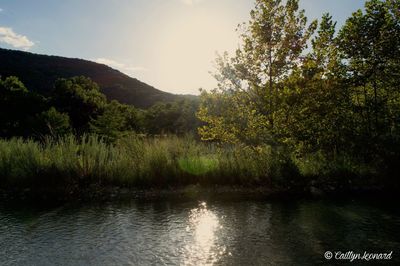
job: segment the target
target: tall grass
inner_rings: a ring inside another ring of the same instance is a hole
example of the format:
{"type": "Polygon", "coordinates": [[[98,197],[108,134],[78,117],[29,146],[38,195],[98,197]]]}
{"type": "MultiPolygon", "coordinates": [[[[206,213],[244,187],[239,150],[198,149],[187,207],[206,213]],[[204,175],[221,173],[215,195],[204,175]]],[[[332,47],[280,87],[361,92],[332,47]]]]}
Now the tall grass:
{"type": "Polygon", "coordinates": [[[283,149],[273,148],[268,146],[248,147],[238,145],[228,146],[199,142],[190,137],[147,138],[141,138],[134,136],[127,136],[112,144],[107,143],[97,136],[89,135],[78,139],[72,136],[57,140],[49,139],[41,143],[30,140],[15,139],[5,140],[0,140],[0,188],[7,189],[32,188],[38,190],[50,190],[77,191],[93,185],[100,187],[114,186],[123,187],[149,186],[156,187],[167,187],[193,184],[216,185],[242,185],[254,186],[259,185],[284,188],[292,188],[296,186],[307,186],[310,180],[322,176],[339,175],[346,176],[350,173],[361,176],[374,171],[362,167],[357,168],[357,164],[345,159],[331,162],[317,155],[296,159],[292,158],[291,153],[283,149]]]}
{"type": "Polygon", "coordinates": [[[237,146],[228,146],[222,147],[215,144],[200,143],[189,137],[180,138],[176,137],[143,139],[133,136],[126,137],[119,140],[114,144],[108,144],[98,137],[94,136],[85,136],[80,139],[70,136],[57,140],[49,139],[41,143],[30,140],[15,139],[7,140],[0,140],[0,187],[63,187],[67,188],[87,186],[93,184],[99,184],[119,186],[161,186],[195,184],[270,184],[274,180],[279,179],[282,174],[282,168],[288,159],[283,160],[281,155],[274,155],[269,147],[252,148],[237,146]]]}

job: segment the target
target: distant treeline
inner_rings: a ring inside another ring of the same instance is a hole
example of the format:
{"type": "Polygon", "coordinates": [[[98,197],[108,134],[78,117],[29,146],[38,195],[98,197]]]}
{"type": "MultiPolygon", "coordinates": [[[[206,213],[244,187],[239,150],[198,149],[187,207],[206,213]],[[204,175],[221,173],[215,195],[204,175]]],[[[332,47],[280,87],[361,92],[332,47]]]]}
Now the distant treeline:
{"type": "Polygon", "coordinates": [[[188,133],[195,133],[200,121],[194,116],[199,104],[196,100],[180,100],[169,103],[158,103],[146,110],[138,109],[129,105],[122,104],[114,100],[108,102],[105,95],[101,93],[96,83],[85,77],[78,77],[57,80],[53,89],[47,97],[31,91],[16,77],[8,77],[0,80],[0,137],[6,138],[15,137],[42,139],[49,136],[60,137],[71,133],[78,136],[87,133],[94,133],[111,142],[122,136],[130,133],[155,135],[166,134],[175,134],[180,135],[188,133]]]}

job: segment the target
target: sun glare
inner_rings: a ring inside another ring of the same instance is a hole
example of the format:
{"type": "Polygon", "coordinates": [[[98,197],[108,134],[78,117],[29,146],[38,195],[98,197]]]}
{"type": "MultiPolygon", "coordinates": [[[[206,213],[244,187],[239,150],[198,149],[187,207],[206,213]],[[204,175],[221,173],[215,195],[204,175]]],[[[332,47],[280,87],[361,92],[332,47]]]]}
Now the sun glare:
{"type": "Polygon", "coordinates": [[[193,233],[193,242],[186,246],[186,254],[184,264],[187,265],[213,265],[220,257],[226,253],[226,247],[217,243],[218,238],[217,234],[220,229],[222,229],[219,219],[215,213],[207,208],[207,204],[203,202],[196,208],[191,210],[189,217],[189,224],[185,230],[193,233]]]}
{"type": "Polygon", "coordinates": [[[154,56],[156,61],[157,68],[165,71],[157,71],[161,76],[157,78],[167,86],[166,90],[186,91],[190,90],[190,93],[198,93],[199,88],[211,89],[215,85],[215,81],[209,72],[213,70],[213,62],[216,56],[216,52],[222,52],[226,50],[233,50],[237,41],[237,36],[235,32],[235,23],[219,14],[214,14],[196,7],[188,12],[179,13],[176,17],[168,19],[166,24],[161,27],[154,56]],[[182,84],[186,84],[184,89],[182,84]]]}

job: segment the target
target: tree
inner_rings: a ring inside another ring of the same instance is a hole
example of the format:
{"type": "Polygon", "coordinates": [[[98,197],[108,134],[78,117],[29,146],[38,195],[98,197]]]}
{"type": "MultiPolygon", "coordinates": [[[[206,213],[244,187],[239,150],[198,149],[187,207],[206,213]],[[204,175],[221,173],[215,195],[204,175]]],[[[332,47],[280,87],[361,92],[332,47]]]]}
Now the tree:
{"type": "Polygon", "coordinates": [[[34,121],[33,127],[35,130],[34,134],[39,137],[46,136],[59,137],[71,133],[71,129],[69,117],[67,114],[58,112],[53,106],[49,110],[45,111],[38,115],[34,121]]]}
{"type": "Polygon", "coordinates": [[[116,139],[120,137],[124,130],[125,122],[125,118],[120,111],[119,107],[119,103],[116,101],[112,101],[105,109],[105,111],[95,119],[90,122],[90,127],[91,131],[103,137],[108,141],[112,142],[116,140],[116,139]]]}
{"type": "Polygon", "coordinates": [[[357,124],[356,140],[360,149],[365,150],[368,146],[369,153],[374,154],[379,150],[386,149],[397,145],[393,141],[397,139],[400,133],[400,92],[399,88],[400,74],[400,29],[399,0],[371,0],[366,3],[364,12],[358,9],[346,22],[339,34],[340,48],[344,55],[343,59],[347,62],[348,79],[347,80],[351,90],[354,108],[358,117],[354,120],[357,124]]]}
{"type": "Polygon", "coordinates": [[[53,95],[51,101],[52,105],[60,112],[69,114],[72,126],[79,134],[89,130],[89,122],[101,115],[107,103],[106,98],[100,91],[98,85],[88,78],[80,76],[68,79],[60,79],[56,81],[53,95]]]}
{"type": "Polygon", "coordinates": [[[200,135],[205,139],[212,140],[223,140],[251,142],[274,140],[276,136],[280,134],[279,129],[282,125],[277,125],[276,121],[283,121],[276,116],[282,114],[281,105],[285,96],[284,87],[284,82],[294,69],[301,64],[301,55],[304,50],[309,39],[316,27],[316,20],[306,27],[307,19],[304,14],[304,10],[299,10],[298,0],[289,0],[285,2],[278,0],[257,0],[255,7],[251,12],[251,20],[247,23],[240,26],[242,44],[233,58],[229,59],[227,55],[221,56],[216,60],[218,71],[215,76],[218,82],[218,88],[210,93],[203,92],[199,114],[199,118],[208,124],[199,130],[200,135]],[[216,105],[222,102],[230,107],[226,110],[220,110],[216,105]]]}
{"type": "Polygon", "coordinates": [[[187,99],[168,103],[158,103],[154,105],[145,112],[144,119],[144,126],[147,133],[152,134],[165,134],[169,133],[176,134],[180,135],[188,133],[195,133],[197,128],[200,124],[200,122],[197,118],[195,114],[198,107],[198,103],[197,100],[185,100],[187,99]]]}
{"type": "Polygon", "coordinates": [[[332,22],[332,17],[328,14],[324,14],[319,25],[317,33],[312,40],[312,49],[304,58],[300,67],[294,69],[289,77],[285,82],[285,86],[287,95],[284,99],[282,111],[284,112],[280,117],[284,119],[280,124],[284,124],[283,131],[283,135],[290,144],[295,146],[297,151],[308,152],[323,151],[326,153],[335,154],[344,147],[350,148],[345,136],[351,129],[349,121],[350,112],[349,107],[349,94],[344,79],[346,75],[346,68],[342,61],[342,55],[338,47],[335,32],[336,22],[332,22]]]}
{"type": "Polygon", "coordinates": [[[143,131],[144,129],[144,115],[144,111],[136,108],[130,105],[122,104],[118,103],[118,109],[120,114],[124,116],[124,121],[123,130],[128,131],[132,131],[138,133],[143,131]]]}
{"type": "Polygon", "coordinates": [[[46,102],[43,97],[29,91],[17,77],[8,77],[2,81],[0,78],[0,137],[7,137],[18,136],[27,137],[32,133],[30,121],[39,113],[46,109],[46,102]]]}

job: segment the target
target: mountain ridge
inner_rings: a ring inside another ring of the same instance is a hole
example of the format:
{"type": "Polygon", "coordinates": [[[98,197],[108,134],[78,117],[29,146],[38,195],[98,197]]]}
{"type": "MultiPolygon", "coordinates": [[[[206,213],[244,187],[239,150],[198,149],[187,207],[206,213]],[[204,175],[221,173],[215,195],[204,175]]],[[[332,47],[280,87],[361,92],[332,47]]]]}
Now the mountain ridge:
{"type": "Polygon", "coordinates": [[[28,89],[44,95],[49,95],[57,78],[69,78],[75,76],[85,76],[90,78],[98,84],[102,92],[106,95],[108,100],[116,100],[122,103],[132,105],[139,108],[147,108],[158,102],[172,102],[181,99],[194,96],[188,95],[178,95],[162,91],[135,78],[129,76],[104,64],[98,63],[88,60],[77,58],[72,58],[53,55],[46,55],[16,50],[0,48],[0,76],[4,78],[8,76],[16,76],[25,84],[28,89]]]}

